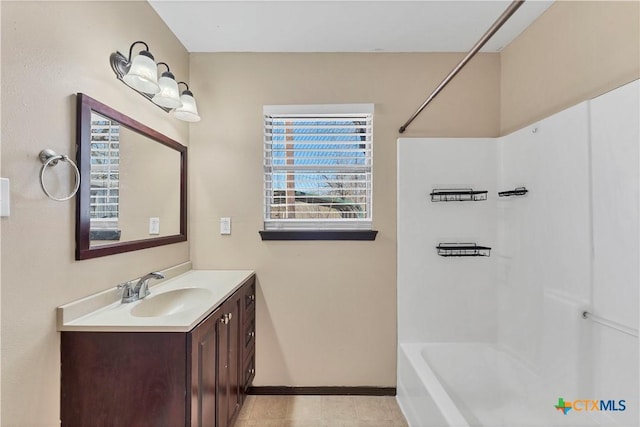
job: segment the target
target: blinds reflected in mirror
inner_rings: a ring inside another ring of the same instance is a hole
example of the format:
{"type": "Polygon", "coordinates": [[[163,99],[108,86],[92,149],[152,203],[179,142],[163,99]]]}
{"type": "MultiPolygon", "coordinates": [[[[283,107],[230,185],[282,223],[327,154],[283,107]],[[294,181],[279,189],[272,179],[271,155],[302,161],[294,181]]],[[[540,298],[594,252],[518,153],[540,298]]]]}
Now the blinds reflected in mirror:
{"type": "Polygon", "coordinates": [[[120,150],[120,124],[98,114],[91,112],[91,158],[90,187],[90,212],[92,235],[91,240],[119,240],[118,226],[119,208],[120,150]]]}

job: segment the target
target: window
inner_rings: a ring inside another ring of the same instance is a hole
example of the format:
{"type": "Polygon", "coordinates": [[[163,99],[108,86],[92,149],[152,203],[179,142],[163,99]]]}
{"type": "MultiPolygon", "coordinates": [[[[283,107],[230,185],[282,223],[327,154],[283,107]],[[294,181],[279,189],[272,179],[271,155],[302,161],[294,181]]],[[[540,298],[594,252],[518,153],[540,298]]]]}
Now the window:
{"type": "Polygon", "coordinates": [[[92,113],[91,136],[91,154],[90,207],[91,229],[91,240],[119,240],[118,226],[119,210],[119,160],[120,124],[102,116],[92,113]]]}
{"type": "Polygon", "coordinates": [[[348,104],[344,105],[273,106],[264,106],[264,230],[371,230],[372,208],[372,134],[373,104],[348,104]]]}

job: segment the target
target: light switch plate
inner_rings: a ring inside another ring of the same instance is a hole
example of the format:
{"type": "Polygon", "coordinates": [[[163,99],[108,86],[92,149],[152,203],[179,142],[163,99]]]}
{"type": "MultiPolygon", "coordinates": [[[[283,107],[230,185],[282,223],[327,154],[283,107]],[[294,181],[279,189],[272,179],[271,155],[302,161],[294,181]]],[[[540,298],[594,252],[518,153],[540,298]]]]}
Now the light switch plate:
{"type": "Polygon", "coordinates": [[[149,234],[152,235],[156,235],[160,234],[160,229],[159,231],[160,223],[160,219],[156,217],[152,217],[150,218],[149,219],[149,234]]]}
{"type": "Polygon", "coordinates": [[[10,214],[10,182],[8,178],[0,178],[0,217],[8,217],[10,214]]]}
{"type": "Polygon", "coordinates": [[[224,217],[220,218],[220,234],[223,235],[230,235],[231,233],[231,218],[229,217],[224,217]]]}

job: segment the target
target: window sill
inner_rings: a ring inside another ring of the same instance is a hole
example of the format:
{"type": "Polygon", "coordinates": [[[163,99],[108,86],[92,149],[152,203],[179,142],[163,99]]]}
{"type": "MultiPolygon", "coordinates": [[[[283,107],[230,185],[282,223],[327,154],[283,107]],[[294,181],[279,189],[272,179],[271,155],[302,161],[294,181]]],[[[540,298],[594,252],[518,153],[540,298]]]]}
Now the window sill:
{"type": "Polygon", "coordinates": [[[361,241],[374,241],[378,232],[377,230],[284,230],[261,230],[259,233],[263,241],[272,240],[338,240],[361,241]]]}

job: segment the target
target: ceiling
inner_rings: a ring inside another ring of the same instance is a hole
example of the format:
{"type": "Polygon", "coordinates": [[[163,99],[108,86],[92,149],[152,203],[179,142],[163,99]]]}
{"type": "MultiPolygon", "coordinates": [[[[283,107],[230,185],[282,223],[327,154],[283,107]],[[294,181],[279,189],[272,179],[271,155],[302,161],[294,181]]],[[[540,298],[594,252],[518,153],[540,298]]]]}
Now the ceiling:
{"type": "MultiPolygon", "coordinates": [[[[258,1],[236,0],[231,1],[211,0],[190,1],[184,0],[147,0],[189,52],[467,52],[510,4],[508,0],[486,1],[481,0],[463,1],[454,0],[442,1],[417,0],[411,1],[375,0],[321,0],[258,1]]],[[[551,5],[552,1],[530,0],[525,2],[481,51],[497,52],[507,45],[551,5]]]]}

